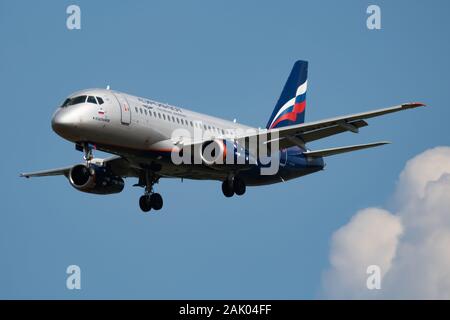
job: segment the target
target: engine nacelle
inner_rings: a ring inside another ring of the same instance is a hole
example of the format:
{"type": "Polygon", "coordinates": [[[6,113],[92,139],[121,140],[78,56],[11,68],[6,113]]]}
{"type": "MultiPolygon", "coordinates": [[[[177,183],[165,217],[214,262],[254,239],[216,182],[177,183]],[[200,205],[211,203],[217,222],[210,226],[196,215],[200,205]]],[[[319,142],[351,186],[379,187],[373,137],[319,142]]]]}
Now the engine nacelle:
{"type": "Polygon", "coordinates": [[[112,194],[121,192],[124,187],[124,180],[119,176],[115,176],[108,168],[92,164],[89,167],[83,164],[79,164],[72,167],[68,176],[70,184],[79,191],[97,194],[112,194]]]}
{"type": "Polygon", "coordinates": [[[202,142],[201,148],[196,151],[200,153],[199,156],[203,164],[219,170],[222,169],[228,170],[234,167],[237,169],[244,169],[258,163],[256,161],[243,146],[234,141],[219,139],[213,140],[202,142]]]}
{"type": "Polygon", "coordinates": [[[200,157],[203,163],[208,166],[213,166],[218,165],[225,164],[226,158],[226,152],[227,150],[225,141],[221,139],[216,139],[214,140],[206,141],[202,143],[200,150],[199,148],[200,153],[200,157]]]}

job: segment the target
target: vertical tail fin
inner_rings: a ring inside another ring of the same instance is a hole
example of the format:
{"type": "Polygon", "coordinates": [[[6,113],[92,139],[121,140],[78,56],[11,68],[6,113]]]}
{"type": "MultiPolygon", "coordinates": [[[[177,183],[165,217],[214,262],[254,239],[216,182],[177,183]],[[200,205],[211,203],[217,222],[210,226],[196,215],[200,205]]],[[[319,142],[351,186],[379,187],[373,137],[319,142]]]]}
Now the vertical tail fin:
{"type": "Polygon", "coordinates": [[[299,60],[294,65],[273,112],[266,126],[267,129],[281,127],[296,124],[304,123],[306,104],[307,78],[308,62],[299,60]]]}

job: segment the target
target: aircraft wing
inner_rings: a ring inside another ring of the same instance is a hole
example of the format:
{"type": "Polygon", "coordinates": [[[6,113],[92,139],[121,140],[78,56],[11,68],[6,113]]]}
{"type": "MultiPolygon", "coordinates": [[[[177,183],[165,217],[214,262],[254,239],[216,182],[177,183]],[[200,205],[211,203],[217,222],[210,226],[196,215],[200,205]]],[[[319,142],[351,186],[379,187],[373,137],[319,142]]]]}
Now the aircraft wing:
{"type": "MultiPolygon", "coordinates": [[[[264,131],[258,133],[255,135],[265,135],[269,136],[266,143],[272,143],[275,141],[279,141],[279,148],[281,149],[296,145],[304,145],[304,143],[324,138],[336,134],[348,131],[358,133],[360,128],[368,125],[365,119],[371,118],[387,114],[423,106],[426,106],[421,103],[406,103],[400,105],[366,112],[336,117],[324,120],[277,128],[264,131]],[[278,138],[273,138],[274,134],[278,134],[278,138]]],[[[243,139],[255,136],[251,134],[239,137],[236,139],[243,139]]]]}
{"type": "Polygon", "coordinates": [[[69,166],[65,167],[40,171],[25,173],[21,173],[20,176],[21,177],[29,178],[32,177],[55,176],[60,175],[64,175],[67,177],[72,166],[69,166]]]}
{"type": "MultiPolygon", "coordinates": [[[[114,156],[104,159],[94,159],[90,162],[99,165],[109,166],[112,171],[118,176],[123,176],[121,177],[130,176],[137,176],[138,174],[134,172],[133,168],[130,167],[127,160],[119,156],[114,156]]],[[[53,169],[39,171],[26,173],[21,173],[20,177],[28,178],[33,177],[54,176],[61,175],[68,177],[70,170],[74,165],[70,166],[53,169]]]]}

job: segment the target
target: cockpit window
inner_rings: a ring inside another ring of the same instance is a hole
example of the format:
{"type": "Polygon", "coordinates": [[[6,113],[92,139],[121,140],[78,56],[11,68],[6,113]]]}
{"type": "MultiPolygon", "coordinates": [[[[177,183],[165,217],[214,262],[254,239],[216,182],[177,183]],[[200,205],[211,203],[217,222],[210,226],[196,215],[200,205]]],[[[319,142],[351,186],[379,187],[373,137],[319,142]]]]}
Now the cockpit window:
{"type": "Polygon", "coordinates": [[[67,98],[61,106],[61,108],[63,108],[69,105],[69,104],[71,100],[70,98],[67,98]]]}
{"type": "Polygon", "coordinates": [[[69,105],[73,105],[81,103],[84,103],[86,100],[87,96],[85,95],[81,96],[79,96],[72,99],[71,100],[69,104],[69,105]]]}
{"type": "Polygon", "coordinates": [[[94,96],[88,96],[87,102],[90,103],[97,104],[97,102],[94,96]]]}
{"type": "Polygon", "coordinates": [[[99,105],[100,103],[100,105],[104,103],[103,99],[100,97],[96,97],[98,102],[99,105]]]}
{"type": "Polygon", "coordinates": [[[61,107],[65,107],[85,102],[87,97],[88,96],[84,95],[82,96],[78,96],[73,98],[69,98],[65,100],[65,101],[61,107]]]}

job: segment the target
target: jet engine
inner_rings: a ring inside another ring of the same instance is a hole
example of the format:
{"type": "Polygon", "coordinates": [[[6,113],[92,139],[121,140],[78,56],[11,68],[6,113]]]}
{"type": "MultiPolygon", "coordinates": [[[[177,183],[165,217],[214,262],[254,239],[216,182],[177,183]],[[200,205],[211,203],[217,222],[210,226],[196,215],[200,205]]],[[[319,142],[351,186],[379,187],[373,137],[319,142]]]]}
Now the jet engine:
{"type": "Polygon", "coordinates": [[[213,140],[202,142],[201,148],[198,148],[199,156],[203,164],[211,167],[215,169],[229,169],[234,167],[242,169],[256,164],[256,161],[243,146],[234,141],[219,139],[213,140]]]}
{"type": "Polygon", "coordinates": [[[202,143],[200,150],[199,148],[200,153],[200,157],[203,163],[208,166],[212,166],[216,165],[225,164],[226,158],[226,149],[227,151],[226,141],[219,139],[214,140],[206,141],[202,143]]]}
{"type": "Polygon", "coordinates": [[[120,193],[124,187],[124,180],[120,176],[116,176],[106,167],[92,164],[88,166],[83,164],[79,164],[71,167],[68,177],[70,184],[77,190],[88,193],[101,194],[109,194],[120,193]]]}

